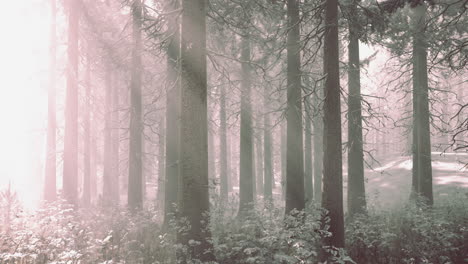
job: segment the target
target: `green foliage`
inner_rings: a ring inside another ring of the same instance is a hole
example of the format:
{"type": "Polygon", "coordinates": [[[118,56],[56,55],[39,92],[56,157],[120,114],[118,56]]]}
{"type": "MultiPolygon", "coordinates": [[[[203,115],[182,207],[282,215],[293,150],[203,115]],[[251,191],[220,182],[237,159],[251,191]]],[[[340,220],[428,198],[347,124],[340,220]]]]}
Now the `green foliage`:
{"type": "Polygon", "coordinates": [[[468,238],[468,230],[466,226],[466,220],[468,216],[467,206],[456,202],[452,202],[441,207],[433,208],[423,208],[411,205],[399,210],[384,212],[370,212],[369,215],[356,217],[347,224],[347,248],[350,255],[357,263],[457,263],[463,263],[463,258],[466,251],[466,242],[468,238]]]}

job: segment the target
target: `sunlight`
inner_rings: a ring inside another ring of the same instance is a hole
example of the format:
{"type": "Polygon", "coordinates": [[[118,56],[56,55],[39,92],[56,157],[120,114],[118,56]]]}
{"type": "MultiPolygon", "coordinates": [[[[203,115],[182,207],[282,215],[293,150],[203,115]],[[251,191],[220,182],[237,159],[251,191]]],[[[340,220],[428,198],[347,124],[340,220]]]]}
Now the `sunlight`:
{"type": "Polygon", "coordinates": [[[47,99],[46,91],[48,56],[48,22],[47,3],[30,0],[28,1],[6,1],[0,19],[0,30],[3,36],[0,45],[0,70],[3,74],[1,79],[2,93],[0,101],[0,120],[2,120],[2,126],[0,130],[0,189],[3,189],[11,181],[12,190],[17,191],[20,198],[26,207],[34,206],[39,197],[41,188],[37,188],[42,177],[42,162],[45,128],[46,107],[47,99]]]}

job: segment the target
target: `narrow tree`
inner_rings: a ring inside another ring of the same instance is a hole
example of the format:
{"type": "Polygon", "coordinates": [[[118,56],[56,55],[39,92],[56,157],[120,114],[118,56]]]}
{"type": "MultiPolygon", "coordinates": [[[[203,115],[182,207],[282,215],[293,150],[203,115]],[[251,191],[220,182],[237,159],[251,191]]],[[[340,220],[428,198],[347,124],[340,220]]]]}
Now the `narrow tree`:
{"type": "Polygon", "coordinates": [[[299,0],[287,0],[288,27],[287,50],[287,110],[286,114],[287,126],[287,147],[286,154],[287,158],[286,165],[286,204],[285,211],[288,215],[294,208],[300,211],[305,208],[304,189],[304,172],[303,149],[303,128],[302,124],[301,83],[300,54],[300,29],[299,0]]]}
{"type": "Polygon", "coordinates": [[[85,96],[84,119],[84,136],[83,143],[84,147],[83,164],[83,195],[82,199],[84,206],[89,206],[91,202],[91,127],[91,63],[90,49],[88,46],[86,57],[86,62],[85,85],[85,96]]]}
{"type": "Polygon", "coordinates": [[[308,203],[312,202],[313,198],[313,172],[312,161],[313,163],[312,156],[312,125],[311,100],[309,95],[305,99],[305,124],[304,135],[305,139],[304,146],[304,172],[305,182],[304,180],[305,186],[305,198],[308,203]]]}
{"type": "MultiPolygon", "coordinates": [[[[180,32],[179,21],[176,14],[170,16],[169,24],[172,36],[169,43],[167,54],[167,76],[166,115],[166,125],[165,150],[166,154],[165,161],[165,185],[164,214],[164,224],[167,225],[175,212],[175,204],[177,203],[178,195],[179,159],[179,136],[180,108],[178,105],[180,94],[180,82],[178,76],[179,72],[180,48],[180,32]]],[[[175,10],[178,8],[178,1],[175,1],[173,6],[169,6],[168,9],[175,10]]]]}
{"type": "Polygon", "coordinates": [[[141,63],[142,39],[141,35],[142,17],[142,7],[141,0],[134,0],[132,7],[132,26],[133,32],[132,61],[131,73],[130,94],[130,131],[129,154],[129,165],[128,188],[128,207],[133,210],[142,207],[143,200],[142,197],[142,128],[142,110],[141,77],[141,63]]]}
{"type": "Polygon", "coordinates": [[[112,187],[112,200],[118,204],[120,199],[120,173],[119,164],[120,160],[119,156],[120,146],[120,138],[119,131],[120,133],[119,102],[119,90],[118,79],[116,74],[114,74],[112,92],[112,102],[111,125],[112,132],[111,139],[112,137],[111,157],[112,179],[114,183],[112,187]]]}
{"type": "Polygon", "coordinates": [[[252,208],[254,196],[253,181],[254,181],[253,174],[253,151],[252,128],[252,118],[251,95],[251,76],[250,61],[251,55],[249,34],[247,32],[242,36],[241,45],[241,65],[242,71],[241,92],[240,141],[240,153],[239,176],[239,214],[241,215],[252,208]]]}
{"type": "Polygon", "coordinates": [[[48,114],[47,137],[46,163],[45,167],[44,198],[48,201],[54,201],[56,198],[56,90],[56,84],[55,80],[56,76],[56,7],[56,0],[50,0],[51,8],[51,22],[49,60],[49,76],[48,99],[48,114]]]}
{"type": "Polygon", "coordinates": [[[361,95],[360,80],[359,42],[359,35],[361,30],[359,26],[357,8],[357,1],[352,1],[348,7],[348,21],[349,33],[348,56],[348,85],[349,89],[348,102],[348,187],[347,191],[348,207],[348,213],[352,216],[357,213],[364,213],[366,210],[366,202],[364,176],[363,146],[362,123],[361,95]]]}
{"type": "Polygon", "coordinates": [[[112,161],[112,133],[111,114],[112,100],[111,96],[112,90],[112,71],[108,61],[104,62],[105,71],[104,75],[105,83],[105,88],[104,99],[105,103],[104,120],[105,125],[104,130],[104,141],[103,158],[104,162],[103,167],[103,189],[102,196],[104,204],[109,205],[113,202],[113,186],[115,183],[113,178],[112,161]]]}
{"type": "Polygon", "coordinates": [[[331,246],[340,248],[344,247],[344,228],[343,205],[342,166],[342,141],[340,91],[339,75],[338,20],[338,0],[326,0],[325,5],[324,61],[325,88],[324,91],[324,129],[323,146],[324,150],[323,165],[323,182],[322,205],[328,212],[329,219],[330,217],[329,230],[333,234],[325,240],[325,244],[331,246]]]}
{"type": "Polygon", "coordinates": [[[164,204],[165,190],[165,148],[166,133],[165,128],[165,121],[164,117],[161,117],[158,125],[159,129],[158,138],[158,160],[157,158],[158,170],[157,189],[156,200],[156,204],[158,208],[162,209],[164,204]]]}
{"type": "Polygon", "coordinates": [[[427,46],[425,33],[426,13],[426,4],[422,2],[411,8],[411,15],[413,35],[413,111],[414,115],[413,126],[413,190],[417,190],[416,193],[421,197],[423,202],[429,205],[433,204],[432,172],[431,157],[430,125],[428,76],[427,61],[427,46]]]}
{"type": "Polygon", "coordinates": [[[226,202],[228,198],[228,185],[227,164],[228,160],[227,147],[227,131],[226,108],[226,89],[223,85],[220,88],[220,138],[219,136],[220,144],[220,195],[222,202],[226,202]]]}
{"type": "Polygon", "coordinates": [[[263,116],[263,127],[264,139],[263,143],[264,157],[264,198],[267,203],[271,203],[273,200],[272,192],[273,188],[273,180],[274,182],[273,173],[273,152],[272,148],[273,146],[272,141],[273,143],[271,128],[272,130],[270,119],[269,109],[268,90],[266,85],[263,92],[263,105],[265,112],[263,116]]]}
{"type": "Polygon", "coordinates": [[[207,138],[208,134],[207,107],[207,82],[206,49],[206,0],[183,0],[182,5],[181,64],[180,122],[179,147],[180,162],[179,173],[179,208],[182,217],[187,219],[189,226],[187,232],[177,234],[179,242],[189,247],[189,251],[191,259],[198,259],[202,261],[214,261],[213,247],[210,241],[211,237],[210,233],[207,229],[209,220],[207,216],[209,209],[208,162],[207,138]],[[188,245],[191,240],[199,242],[195,245],[188,245]]]}
{"type": "Polygon", "coordinates": [[[314,181],[313,179],[314,187],[314,191],[313,189],[315,203],[321,204],[322,192],[322,180],[323,170],[322,172],[323,164],[323,118],[317,110],[321,107],[320,103],[323,96],[323,86],[319,85],[317,87],[318,91],[313,95],[312,99],[312,103],[314,110],[312,122],[313,128],[313,173],[314,181]]]}
{"type": "Polygon", "coordinates": [[[67,53],[68,61],[66,78],[67,80],[65,114],[64,150],[63,157],[63,193],[65,200],[76,205],[78,192],[77,188],[78,180],[78,41],[79,19],[79,0],[69,0],[68,19],[68,44],[67,53]]]}
{"type": "Polygon", "coordinates": [[[258,110],[257,115],[257,131],[255,139],[255,146],[256,154],[255,152],[256,160],[255,169],[256,183],[255,188],[256,186],[256,194],[258,195],[262,195],[264,191],[263,166],[263,160],[264,162],[263,153],[263,134],[261,122],[262,124],[263,122],[262,114],[260,110],[258,110]]]}

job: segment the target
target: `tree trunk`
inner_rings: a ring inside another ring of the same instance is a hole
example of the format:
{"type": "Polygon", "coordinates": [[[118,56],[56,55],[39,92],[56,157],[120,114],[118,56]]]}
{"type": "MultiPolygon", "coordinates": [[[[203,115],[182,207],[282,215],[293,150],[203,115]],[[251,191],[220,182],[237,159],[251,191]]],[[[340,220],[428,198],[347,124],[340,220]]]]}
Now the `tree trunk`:
{"type": "Polygon", "coordinates": [[[140,0],[134,0],[132,7],[132,12],[133,20],[132,24],[133,32],[132,63],[131,74],[130,95],[131,99],[130,106],[130,131],[129,154],[129,166],[128,189],[128,205],[131,210],[134,210],[142,207],[143,202],[142,193],[142,130],[143,132],[142,119],[141,68],[141,60],[142,40],[141,36],[142,16],[142,5],[140,0]]]}
{"type": "Polygon", "coordinates": [[[51,19],[50,46],[49,77],[48,100],[48,116],[47,139],[46,163],[45,168],[44,197],[46,201],[54,201],[56,198],[56,129],[56,80],[55,82],[56,74],[56,0],[50,0],[51,8],[51,19]]]}
{"type": "MultiPolygon", "coordinates": [[[[314,114],[312,122],[313,122],[313,159],[314,191],[313,190],[315,203],[320,204],[322,195],[322,180],[323,170],[322,172],[323,164],[323,118],[318,112],[314,114]]],[[[323,86],[319,85],[318,89],[312,99],[312,103],[316,112],[320,107],[320,102],[323,97],[323,86]]]]}
{"type": "MultiPolygon", "coordinates": [[[[168,225],[175,212],[175,207],[178,198],[179,156],[179,138],[180,116],[180,108],[178,104],[180,96],[180,82],[178,76],[180,68],[179,62],[180,56],[180,32],[179,21],[176,16],[170,16],[173,35],[168,48],[167,61],[167,79],[166,113],[166,139],[165,181],[164,221],[164,225],[168,225]]],[[[179,8],[178,1],[175,1],[175,5],[170,8],[174,10],[179,8]]]]}
{"type": "Polygon", "coordinates": [[[323,165],[323,184],[322,205],[328,212],[330,231],[332,235],[325,239],[325,245],[334,246],[340,248],[344,247],[344,230],[343,207],[342,165],[342,140],[341,117],[340,92],[339,76],[338,19],[338,4],[337,0],[326,0],[325,5],[325,23],[324,46],[324,70],[325,80],[324,121],[324,129],[323,146],[324,150],[323,165]]]}
{"type": "Polygon", "coordinates": [[[120,133],[119,102],[119,86],[117,80],[117,75],[114,74],[112,92],[112,102],[111,125],[112,132],[111,136],[112,144],[111,151],[111,158],[112,178],[114,182],[112,186],[112,199],[118,206],[120,199],[120,171],[119,166],[120,158],[119,160],[120,140],[120,133]]]}
{"type": "Polygon", "coordinates": [[[353,1],[349,7],[349,24],[348,65],[348,84],[349,88],[348,105],[348,191],[347,195],[348,201],[348,212],[350,216],[360,213],[366,212],[366,201],[364,175],[363,146],[362,125],[361,93],[360,82],[359,40],[359,25],[357,19],[357,13],[356,2],[353,1]]]}
{"type": "Polygon", "coordinates": [[[227,165],[228,156],[227,151],[227,132],[226,109],[226,94],[225,87],[221,85],[220,98],[220,198],[223,203],[227,202],[228,196],[228,186],[227,165]]]}
{"type": "Polygon", "coordinates": [[[182,4],[183,14],[182,12],[181,88],[180,105],[181,109],[180,118],[180,143],[179,147],[180,153],[179,192],[179,207],[181,215],[188,220],[189,228],[186,233],[179,233],[178,241],[187,247],[190,240],[198,241],[198,245],[190,246],[189,254],[192,259],[199,259],[206,262],[215,260],[211,239],[211,235],[208,229],[209,219],[207,215],[209,211],[208,159],[208,145],[207,94],[206,39],[206,5],[205,0],[183,0],[182,4]]]}
{"type": "Polygon", "coordinates": [[[299,4],[299,0],[287,0],[288,18],[288,25],[287,54],[287,110],[286,114],[287,126],[287,147],[286,154],[287,158],[286,165],[286,204],[285,211],[287,215],[294,209],[301,211],[305,208],[304,189],[303,139],[301,92],[302,89],[301,84],[300,54],[300,29],[299,4]]]}
{"type": "Polygon", "coordinates": [[[157,189],[156,202],[157,208],[162,209],[165,203],[164,201],[165,193],[165,142],[166,138],[165,127],[165,120],[162,116],[159,123],[158,152],[158,170],[157,189]]]}
{"type": "Polygon", "coordinates": [[[242,37],[241,44],[241,62],[242,71],[241,94],[241,114],[240,121],[241,125],[240,130],[240,154],[239,177],[239,194],[240,198],[239,207],[239,213],[240,215],[252,209],[254,196],[253,181],[254,181],[253,174],[253,151],[252,128],[251,86],[251,78],[250,59],[251,55],[250,46],[250,40],[248,34],[242,37]]]}
{"type": "Polygon", "coordinates": [[[268,90],[266,85],[264,88],[263,100],[263,104],[265,111],[263,118],[264,127],[263,125],[264,141],[263,140],[264,157],[264,199],[266,203],[272,203],[273,199],[272,193],[273,187],[273,170],[272,141],[273,143],[271,130],[272,128],[270,122],[270,117],[268,105],[269,105],[268,94],[268,90]]]}
{"type": "Polygon", "coordinates": [[[280,148],[281,168],[281,196],[282,200],[285,200],[286,192],[286,122],[284,119],[281,124],[280,131],[280,148]]]}
{"type": "Polygon", "coordinates": [[[105,107],[104,116],[105,120],[104,137],[104,143],[103,158],[104,162],[103,171],[103,193],[102,198],[105,205],[110,205],[113,201],[113,185],[115,184],[113,179],[112,160],[112,155],[111,157],[112,149],[112,126],[111,122],[112,106],[112,75],[110,67],[109,62],[104,62],[106,63],[105,68],[105,107]]]}
{"type": "Polygon", "coordinates": [[[83,162],[84,166],[83,177],[83,195],[82,199],[84,206],[89,206],[91,203],[91,165],[91,134],[90,129],[91,95],[91,63],[90,48],[89,46],[87,52],[85,83],[85,99],[84,122],[84,158],[83,162]]]}
{"type": "Polygon", "coordinates": [[[66,94],[65,117],[64,149],[63,158],[63,194],[65,199],[69,202],[75,204],[77,203],[78,189],[77,191],[78,177],[78,41],[79,19],[79,0],[69,0],[68,35],[68,43],[67,54],[68,58],[67,73],[67,89],[66,94]]]}
{"type": "Polygon", "coordinates": [[[257,127],[258,129],[257,136],[255,141],[256,145],[255,144],[256,152],[256,163],[255,167],[256,169],[256,191],[257,195],[262,195],[263,193],[264,186],[262,185],[264,184],[263,179],[263,159],[264,161],[263,154],[263,143],[262,145],[263,139],[262,141],[263,136],[261,123],[263,123],[262,121],[261,115],[262,115],[260,111],[258,111],[257,118],[257,127]]]}
{"type": "Polygon", "coordinates": [[[424,3],[412,8],[412,22],[414,27],[413,44],[413,73],[414,113],[414,126],[413,140],[414,144],[413,171],[413,190],[417,190],[416,193],[422,198],[422,202],[428,205],[433,205],[432,171],[431,158],[430,125],[428,77],[427,70],[427,46],[425,38],[425,21],[426,5],[424,3]]]}
{"type": "Polygon", "coordinates": [[[305,198],[308,203],[312,202],[313,198],[313,183],[312,150],[312,127],[311,123],[312,119],[310,96],[305,97],[305,127],[304,138],[305,136],[304,149],[305,155],[304,155],[305,179],[304,184],[305,182],[305,198]]]}

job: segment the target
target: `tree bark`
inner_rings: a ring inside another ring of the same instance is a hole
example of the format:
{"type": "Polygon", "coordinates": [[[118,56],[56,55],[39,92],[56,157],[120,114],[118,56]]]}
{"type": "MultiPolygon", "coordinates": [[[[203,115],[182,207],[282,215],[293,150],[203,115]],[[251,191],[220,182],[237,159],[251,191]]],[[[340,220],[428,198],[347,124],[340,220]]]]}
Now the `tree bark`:
{"type": "Polygon", "coordinates": [[[78,177],[78,46],[79,14],[79,0],[69,0],[68,33],[68,42],[67,55],[68,59],[67,72],[66,76],[67,80],[66,103],[65,108],[65,129],[64,138],[63,171],[63,194],[65,199],[72,204],[77,204],[78,189],[77,191],[78,177]]]}
{"type": "Polygon", "coordinates": [[[287,54],[287,110],[286,114],[287,126],[287,147],[286,154],[287,158],[286,165],[286,202],[285,211],[287,215],[294,209],[300,211],[305,208],[304,189],[304,172],[303,149],[303,137],[301,91],[300,46],[300,29],[299,4],[299,0],[287,0],[288,25],[287,54]]]}
{"type": "Polygon", "coordinates": [[[344,247],[344,228],[343,205],[342,166],[342,140],[341,117],[340,90],[339,76],[338,19],[338,0],[326,0],[325,5],[325,24],[324,47],[325,98],[324,105],[324,131],[323,146],[324,150],[323,165],[323,182],[322,207],[326,209],[328,213],[331,236],[325,239],[325,245],[334,246],[340,248],[344,247]]]}
{"type": "Polygon", "coordinates": [[[430,206],[433,205],[432,171],[431,158],[430,122],[429,103],[429,97],[427,59],[427,46],[425,32],[425,27],[426,5],[424,3],[412,8],[412,21],[414,29],[413,42],[413,80],[414,112],[414,126],[413,138],[414,146],[413,169],[413,181],[413,190],[417,190],[417,193],[425,204],[430,206]]]}
{"type": "Polygon", "coordinates": [[[227,202],[228,196],[228,187],[227,162],[228,158],[227,149],[227,132],[226,109],[226,91],[224,86],[221,86],[220,97],[220,156],[220,198],[223,203],[227,202]]]}
{"type": "Polygon", "coordinates": [[[133,210],[141,208],[143,204],[142,183],[142,133],[143,129],[142,120],[142,115],[141,72],[141,62],[142,40],[141,36],[142,16],[142,5],[140,0],[134,0],[132,7],[132,15],[133,19],[132,24],[133,33],[132,62],[130,93],[130,131],[129,154],[129,166],[128,189],[128,205],[131,210],[133,210]]]}
{"type": "Polygon", "coordinates": [[[105,120],[104,137],[104,144],[103,157],[104,161],[103,172],[103,192],[102,201],[105,205],[109,205],[113,203],[113,185],[115,184],[113,179],[112,160],[112,132],[111,122],[112,106],[112,77],[111,68],[109,62],[105,62],[105,110],[104,116],[105,120]]]}
{"type": "Polygon", "coordinates": [[[240,130],[240,153],[239,176],[239,194],[240,198],[239,207],[239,215],[243,214],[247,211],[251,210],[253,206],[254,193],[253,184],[254,179],[253,176],[253,151],[252,128],[252,117],[251,94],[251,77],[250,60],[251,56],[250,45],[250,38],[247,33],[246,35],[242,36],[241,45],[241,62],[242,71],[241,94],[241,114],[240,121],[241,125],[240,130]]]}
{"type": "Polygon", "coordinates": [[[305,125],[304,138],[305,136],[304,149],[305,154],[304,157],[304,164],[305,170],[304,168],[305,174],[304,172],[305,179],[304,184],[305,182],[305,198],[308,203],[312,202],[313,198],[313,183],[312,150],[312,118],[310,96],[305,97],[305,125]]]}
{"type": "Polygon", "coordinates": [[[349,20],[348,24],[349,30],[348,59],[348,84],[349,88],[348,105],[348,191],[347,195],[348,201],[348,212],[350,216],[360,213],[365,213],[366,209],[366,200],[364,176],[363,144],[362,127],[361,91],[360,84],[359,38],[359,25],[357,19],[357,2],[353,1],[348,8],[349,12],[349,20]]]}
{"type": "Polygon", "coordinates": [[[56,79],[56,17],[56,0],[50,0],[51,8],[51,23],[49,59],[49,76],[48,99],[48,115],[47,138],[46,162],[45,169],[44,196],[46,201],[52,201],[56,200],[56,161],[57,157],[56,152],[56,79]]]}
{"type": "MultiPolygon", "coordinates": [[[[323,170],[322,172],[323,164],[323,118],[318,112],[314,113],[313,122],[313,158],[314,192],[314,200],[317,204],[321,204],[322,190],[322,180],[323,170]]],[[[312,98],[312,103],[317,112],[320,107],[320,102],[323,95],[323,86],[319,85],[318,90],[312,98]]]]}
{"type": "MultiPolygon", "coordinates": [[[[180,108],[178,104],[180,99],[180,81],[178,77],[180,66],[179,62],[180,58],[180,22],[175,15],[170,17],[171,21],[171,30],[173,35],[168,48],[167,61],[167,75],[166,118],[166,139],[165,181],[164,222],[165,225],[169,224],[170,220],[174,216],[178,197],[179,157],[179,139],[180,117],[180,108]]],[[[175,5],[169,8],[175,10],[179,8],[178,1],[175,1],[175,5]]]]}
{"type": "Polygon", "coordinates": [[[190,246],[189,251],[191,259],[199,259],[206,262],[215,260],[211,239],[211,235],[208,229],[209,197],[208,172],[208,145],[207,94],[206,39],[206,0],[183,0],[181,51],[181,89],[180,104],[181,110],[179,142],[180,158],[179,187],[179,207],[181,216],[188,220],[189,228],[186,233],[178,233],[178,241],[187,247],[190,240],[198,241],[198,245],[190,246]]]}
{"type": "Polygon", "coordinates": [[[165,139],[166,141],[165,121],[164,117],[161,117],[159,122],[158,153],[158,172],[157,187],[156,204],[158,208],[163,209],[165,202],[165,167],[165,139]]]}
{"type": "Polygon", "coordinates": [[[270,117],[268,105],[269,105],[268,94],[268,90],[266,85],[263,92],[263,104],[265,111],[263,118],[264,127],[263,125],[264,141],[263,140],[264,157],[264,200],[268,203],[272,203],[273,199],[272,191],[273,189],[273,180],[274,182],[273,173],[273,159],[272,152],[273,154],[272,146],[273,148],[272,141],[273,143],[271,130],[272,128],[270,122],[270,117]]]}
{"type": "Polygon", "coordinates": [[[263,154],[263,143],[262,145],[263,139],[263,132],[261,123],[263,123],[262,115],[260,111],[258,111],[257,116],[257,129],[258,129],[256,138],[255,142],[256,154],[256,163],[255,167],[256,171],[255,176],[256,174],[256,194],[258,195],[262,195],[263,193],[264,188],[263,173],[263,159],[264,161],[263,154]]]}
{"type": "Polygon", "coordinates": [[[116,76],[118,75],[114,74],[112,92],[112,101],[111,124],[112,133],[111,136],[112,143],[111,152],[111,158],[112,178],[114,182],[112,186],[112,199],[118,206],[120,199],[120,171],[119,166],[120,160],[119,156],[120,144],[120,122],[119,113],[120,109],[119,104],[119,87],[116,76]]]}
{"type": "Polygon", "coordinates": [[[90,128],[91,122],[90,118],[91,106],[91,64],[90,47],[88,47],[87,57],[86,64],[85,87],[85,99],[84,122],[84,156],[83,165],[84,163],[83,172],[83,195],[82,199],[84,206],[89,206],[91,203],[91,135],[90,128]]]}

